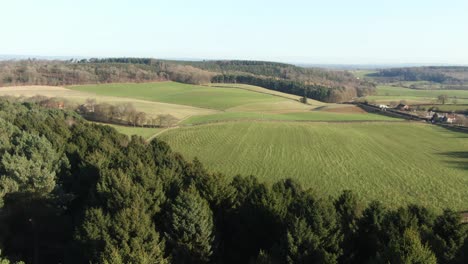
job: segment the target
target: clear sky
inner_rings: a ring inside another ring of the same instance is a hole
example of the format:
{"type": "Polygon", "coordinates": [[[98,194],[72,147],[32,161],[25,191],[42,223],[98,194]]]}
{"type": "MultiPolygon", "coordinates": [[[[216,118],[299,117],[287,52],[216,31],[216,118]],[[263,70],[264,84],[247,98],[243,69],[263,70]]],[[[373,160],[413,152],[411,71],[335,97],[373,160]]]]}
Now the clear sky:
{"type": "Polygon", "coordinates": [[[252,59],[310,63],[364,64],[369,63],[435,63],[468,64],[468,0],[249,0],[50,0],[0,0],[0,55],[23,55],[105,57],[130,56],[165,58],[252,59]]]}

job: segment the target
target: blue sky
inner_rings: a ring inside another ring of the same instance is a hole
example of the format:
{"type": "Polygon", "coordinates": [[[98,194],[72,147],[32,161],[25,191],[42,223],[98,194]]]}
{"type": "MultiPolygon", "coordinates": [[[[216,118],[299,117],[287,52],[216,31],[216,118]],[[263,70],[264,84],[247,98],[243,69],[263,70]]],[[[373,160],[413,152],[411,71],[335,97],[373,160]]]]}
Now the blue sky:
{"type": "Polygon", "coordinates": [[[0,5],[0,54],[59,56],[111,57],[124,56],[167,58],[250,59],[311,63],[331,63],[354,64],[379,63],[435,63],[468,64],[468,0],[320,0],[291,0],[285,1],[267,0],[200,0],[194,1],[164,0],[1,0],[0,5]]]}

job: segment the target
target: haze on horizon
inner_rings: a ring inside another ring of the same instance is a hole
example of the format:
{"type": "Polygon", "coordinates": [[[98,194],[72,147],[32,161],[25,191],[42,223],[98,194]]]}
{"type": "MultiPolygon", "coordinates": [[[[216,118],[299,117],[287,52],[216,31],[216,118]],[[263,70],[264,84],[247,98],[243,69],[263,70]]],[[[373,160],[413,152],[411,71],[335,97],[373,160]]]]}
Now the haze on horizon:
{"type": "Polygon", "coordinates": [[[200,59],[247,59],[319,64],[390,64],[405,63],[468,64],[468,37],[466,28],[468,24],[468,0],[451,0],[447,1],[425,0],[405,1],[401,0],[387,1],[360,0],[354,1],[335,0],[329,1],[293,0],[289,1],[265,0],[252,1],[242,0],[221,2],[212,0],[189,1],[111,0],[95,1],[47,0],[41,1],[26,0],[22,1],[1,1],[0,8],[3,12],[0,18],[2,38],[0,42],[0,54],[11,55],[100,57],[140,57],[200,59]]]}

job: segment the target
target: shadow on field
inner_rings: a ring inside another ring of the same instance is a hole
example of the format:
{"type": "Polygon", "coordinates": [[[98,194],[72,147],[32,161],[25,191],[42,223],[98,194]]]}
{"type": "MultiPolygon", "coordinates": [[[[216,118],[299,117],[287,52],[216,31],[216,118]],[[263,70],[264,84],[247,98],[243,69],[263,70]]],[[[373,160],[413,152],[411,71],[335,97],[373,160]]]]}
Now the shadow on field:
{"type": "Polygon", "coordinates": [[[468,170],[468,151],[458,151],[454,152],[447,152],[441,153],[439,154],[446,157],[458,159],[457,161],[446,161],[446,162],[455,166],[462,169],[468,170]]]}
{"type": "Polygon", "coordinates": [[[460,135],[459,138],[468,138],[468,128],[464,127],[457,127],[442,125],[440,125],[438,126],[454,132],[459,132],[460,135]],[[462,133],[464,134],[461,134],[462,133]]]}

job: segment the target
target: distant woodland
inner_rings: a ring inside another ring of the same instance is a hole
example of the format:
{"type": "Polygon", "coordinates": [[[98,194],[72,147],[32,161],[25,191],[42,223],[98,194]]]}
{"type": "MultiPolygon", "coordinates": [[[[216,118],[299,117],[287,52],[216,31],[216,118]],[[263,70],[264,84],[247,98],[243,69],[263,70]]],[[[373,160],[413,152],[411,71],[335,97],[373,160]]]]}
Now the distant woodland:
{"type": "Polygon", "coordinates": [[[15,103],[0,99],[0,263],[107,263],[111,264],[136,263],[193,263],[197,264],[222,263],[328,263],[420,263],[428,264],[443,263],[468,264],[468,226],[462,224],[460,214],[448,209],[437,213],[416,204],[391,209],[376,201],[364,205],[352,191],[343,191],[338,197],[329,197],[309,189],[290,179],[281,180],[271,185],[261,182],[254,176],[229,178],[222,174],[208,172],[198,160],[188,161],[162,141],[155,139],[148,143],[136,136],[129,138],[110,127],[86,122],[75,112],[41,108],[35,103],[15,103]]]}
{"type": "Polygon", "coordinates": [[[455,66],[449,67],[440,67],[432,66],[430,67],[421,67],[401,68],[383,69],[375,73],[368,74],[369,77],[376,77],[377,81],[387,82],[404,81],[416,82],[421,81],[427,81],[441,84],[445,84],[447,89],[468,89],[468,67],[459,67],[455,66]]]}
{"type": "Polygon", "coordinates": [[[57,61],[25,60],[21,61],[6,61],[0,62],[0,86],[27,85],[66,85],[100,83],[165,81],[170,80],[184,83],[201,84],[216,82],[249,84],[296,95],[305,96],[322,101],[333,102],[347,101],[357,96],[371,95],[375,90],[375,84],[362,80],[356,79],[350,72],[298,67],[289,64],[255,61],[200,61],[196,62],[184,61],[168,61],[145,58],[110,58],[108,59],[100,59],[57,61]]]}

